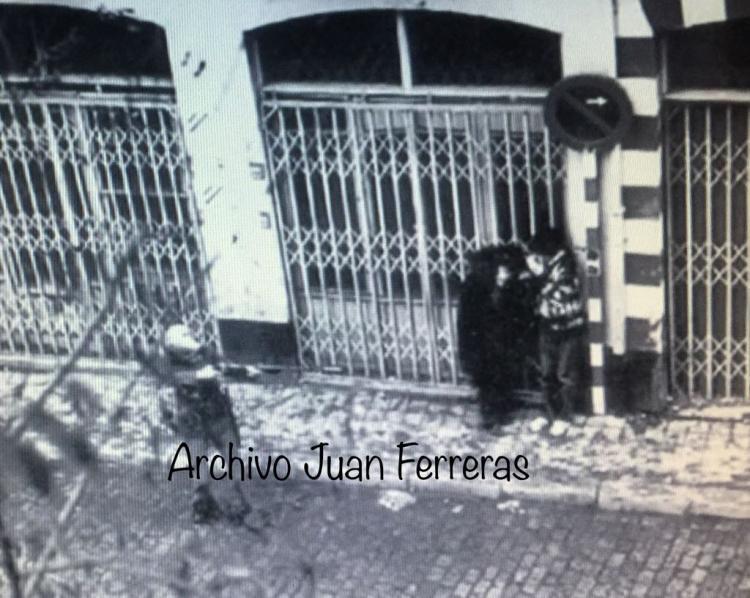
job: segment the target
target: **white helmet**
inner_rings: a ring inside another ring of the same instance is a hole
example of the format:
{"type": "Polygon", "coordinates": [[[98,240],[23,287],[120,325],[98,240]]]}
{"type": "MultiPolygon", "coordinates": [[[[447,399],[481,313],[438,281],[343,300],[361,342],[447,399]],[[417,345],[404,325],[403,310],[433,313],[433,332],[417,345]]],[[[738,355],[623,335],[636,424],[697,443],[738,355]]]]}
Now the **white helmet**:
{"type": "Polygon", "coordinates": [[[164,338],[164,347],[167,354],[171,357],[189,361],[194,360],[201,348],[201,344],[193,337],[188,327],[183,324],[176,324],[171,326],[166,330],[164,338]]]}

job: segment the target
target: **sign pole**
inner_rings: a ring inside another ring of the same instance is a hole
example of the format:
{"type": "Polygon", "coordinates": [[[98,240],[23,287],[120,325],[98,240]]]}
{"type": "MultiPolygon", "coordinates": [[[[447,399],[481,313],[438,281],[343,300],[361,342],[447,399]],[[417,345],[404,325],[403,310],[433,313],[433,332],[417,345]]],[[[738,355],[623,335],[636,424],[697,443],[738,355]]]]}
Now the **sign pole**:
{"type": "Polygon", "coordinates": [[[600,155],[594,150],[584,150],[582,155],[584,175],[583,179],[584,189],[586,228],[585,282],[588,322],[588,348],[590,372],[590,385],[589,390],[591,410],[594,415],[604,415],[607,406],[604,370],[605,348],[604,288],[602,270],[602,257],[603,253],[601,227],[601,209],[599,177],[600,155]]]}
{"type": "Polygon", "coordinates": [[[607,391],[605,381],[605,354],[604,281],[602,270],[604,248],[603,243],[602,187],[599,174],[601,154],[619,144],[632,126],[633,108],[627,93],[614,79],[595,75],[578,75],[564,78],[551,89],[545,104],[545,121],[552,134],[571,149],[580,152],[575,162],[581,166],[580,180],[583,185],[583,210],[585,221],[585,284],[588,320],[588,347],[591,376],[590,391],[591,411],[597,415],[605,414],[607,406],[607,391]]]}

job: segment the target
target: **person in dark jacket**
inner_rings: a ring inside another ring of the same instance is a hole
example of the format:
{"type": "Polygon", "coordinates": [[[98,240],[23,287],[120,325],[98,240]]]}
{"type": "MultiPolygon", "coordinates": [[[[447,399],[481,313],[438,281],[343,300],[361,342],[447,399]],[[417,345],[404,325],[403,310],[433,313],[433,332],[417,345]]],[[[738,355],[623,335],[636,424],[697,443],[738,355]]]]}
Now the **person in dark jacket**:
{"type": "Polygon", "coordinates": [[[512,392],[522,385],[524,361],[528,352],[527,340],[533,318],[532,305],[525,291],[525,285],[519,284],[518,278],[524,267],[524,254],[520,247],[507,245],[485,248],[470,256],[471,272],[462,285],[458,314],[459,353],[463,369],[471,378],[478,391],[478,397],[485,427],[490,428],[497,423],[502,423],[516,405],[512,392]]]}
{"type": "Polygon", "coordinates": [[[535,309],[539,324],[539,348],[543,390],[550,419],[568,419],[581,402],[584,379],[586,319],[575,257],[567,243],[563,232],[558,229],[545,229],[538,232],[529,244],[526,259],[528,268],[539,280],[535,309]]]}
{"type": "MultiPolygon", "coordinates": [[[[219,371],[213,364],[214,356],[192,336],[189,329],[183,323],[176,323],[167,327],[164,336],[163,347],[165,360],[143,356],[142,362],[146,365],[163,381],[168,383],[172,392],[161,398],[161,413],[164,423],[182,440],[188,442],[191,454],[210,455],[217,452],[226,459],[229,443],[239,448],[240,444],[239,426],[233,411],[231,399],[227,391],[222,385],[219,371]]],[[[192,501],[193,521],[198,524],[208,524],[224,518],[241,525],[250,511],[250,505],[238,482],[221,481],[210,484],[204,482],[196,487],[192,501]]]]}

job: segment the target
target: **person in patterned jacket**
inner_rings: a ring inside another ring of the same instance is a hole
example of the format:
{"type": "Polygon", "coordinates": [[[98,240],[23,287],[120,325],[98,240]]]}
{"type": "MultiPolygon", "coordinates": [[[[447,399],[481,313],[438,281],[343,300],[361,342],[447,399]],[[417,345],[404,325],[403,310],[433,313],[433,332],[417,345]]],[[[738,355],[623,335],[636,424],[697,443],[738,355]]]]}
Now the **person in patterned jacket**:
{"type": "Polygon", "coordinates": [[[538,320],[540,360],[543,391],[550,419],[569,420],[574,410],[580,408],[584,378],[586,319],[575,257],[567,243],[563,232],[558,229],[545,229],[539,231],[528,244],[526,260],[528,269],[538,278],[538,289],[535,311],[538,320]]]}

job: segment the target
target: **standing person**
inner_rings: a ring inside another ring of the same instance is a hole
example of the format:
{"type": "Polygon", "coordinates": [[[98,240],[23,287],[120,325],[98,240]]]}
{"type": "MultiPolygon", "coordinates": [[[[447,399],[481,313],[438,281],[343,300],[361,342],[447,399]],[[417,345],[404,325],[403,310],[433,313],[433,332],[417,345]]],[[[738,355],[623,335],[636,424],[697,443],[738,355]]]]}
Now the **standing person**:
{"type": "MultiPolygon", "coordinates": [[[[222,386],[219,371],[211,364],[212,356],[207,354],[206,348],[196,341],[185,324],[174,323],[165,330],[163,347],[168,363],[157,366],[154,360],[144,359],[160,378],[172,387],[171,397],[161,404],[162,416],[167,426],[175,432],[182,441],[189,441],[190,453],[208,455],[217,451],[227,460],[229,443],[233,443],[235,447],[240,448],[239,429],[228,393],[222,386]]],[[[208,524],[223,517],[242,525],[251,508],[238,481],[223,480],[209,484],[204,482],[196,487],[192,501],[193,519],[196,524],[208,524]]]]}
{"type": "Polygon", "coordinates": [[[517,280],[518,275],[523,269],[524,260],[522,250],[514,245],[481,249],[470,258],[471,273],[462,285],[458,314],[459,353],[463,369],[471,378],[478,391],[478,398],[485,428],[490,429],[497,423],[502,423],[515,405],[512,392],[521,386],[525,354],[522,339],[529,320],[525,313],[528,302],[524,302],[517,280]]]}
{"type": "MultiPolygon", "coordinates": [[[[569,420],[574,410],[579,407],[584,376],[586,321],[575,257],[567,243],[563,232],[558,229],[543,229],[537,233],[528,245],[527,267],[538,279],[538,294],[535,308],[539,324],[539,339],[541,368],[543,390],[550,420],[569,420]]],[[[564,426],[555,421],[550,431],[555,436],[564,426]]]]}

